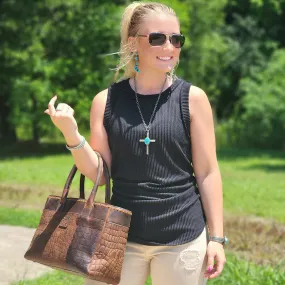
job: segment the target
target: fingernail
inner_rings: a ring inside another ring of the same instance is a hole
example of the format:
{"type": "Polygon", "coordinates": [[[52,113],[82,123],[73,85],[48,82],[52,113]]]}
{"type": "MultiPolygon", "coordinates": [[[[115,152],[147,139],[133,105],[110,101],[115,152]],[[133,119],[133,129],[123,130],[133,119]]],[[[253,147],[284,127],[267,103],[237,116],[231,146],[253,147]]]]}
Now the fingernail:
{"type": "Polygon", "coordinates": [[[211,272],[213,268],[214,267],[210,266],[208,268],[208,272],[211,272]]]}

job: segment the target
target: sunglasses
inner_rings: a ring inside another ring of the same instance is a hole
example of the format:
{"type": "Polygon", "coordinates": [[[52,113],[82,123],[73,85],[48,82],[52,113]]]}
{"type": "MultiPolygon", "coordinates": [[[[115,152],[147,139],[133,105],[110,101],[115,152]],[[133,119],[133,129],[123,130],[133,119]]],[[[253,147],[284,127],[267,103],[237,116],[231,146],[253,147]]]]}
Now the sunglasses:
{"type": "Polygon", "coordinates": [[[148,37],[149,41],[149,44],[152,46],[161,46],[165,44],[168,38],[171,44],[176,48],[180,48],[184,45],[185,39],[184,35],[180,34],[173,34],[169,35],[157,32],[153,33],[148,34],[150,35],[138,35],[138,37],[148,37]]]}

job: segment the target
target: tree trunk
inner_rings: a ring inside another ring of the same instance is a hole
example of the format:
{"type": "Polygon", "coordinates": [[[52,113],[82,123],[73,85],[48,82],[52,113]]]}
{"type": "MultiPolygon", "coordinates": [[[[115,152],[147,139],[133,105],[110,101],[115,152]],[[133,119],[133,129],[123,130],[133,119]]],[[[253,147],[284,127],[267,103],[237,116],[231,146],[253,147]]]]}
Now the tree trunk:
{"type": "Polygon", "coordinates": [[[37,101],[34,95],[33,94],[31,98],[32,100],[32,110],[34,117],[33,115],[32,122],[32,126],[33,142],[38,143],[39,143],[40,137],[39,133],[39,129],[38,122],[36,114],[38,113],[38,106],[37,101]]]}
{"type": "Polygon", "coordinates": [[[6,142],[15,142],[17,141],[16,132],[14,127],[9,121],[10,108],[7,101],[8,101],[8,95],[6,95],[2,93],[0,96],[0,140],[2,140],[6,142]]]}

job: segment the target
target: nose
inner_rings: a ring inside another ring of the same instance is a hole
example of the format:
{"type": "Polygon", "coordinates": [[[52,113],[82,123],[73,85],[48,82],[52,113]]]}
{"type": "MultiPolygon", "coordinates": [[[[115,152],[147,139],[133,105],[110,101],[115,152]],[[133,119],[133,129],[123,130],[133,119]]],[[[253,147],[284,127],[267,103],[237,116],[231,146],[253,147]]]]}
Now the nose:
{"type": "Polygon", "coordinates": [[[163,46],[164,49],[172,49],[173,48],[173,44],[172,46],[170,39],[170,35],[169,37],[168,35],[165,43],[163,46]]]}

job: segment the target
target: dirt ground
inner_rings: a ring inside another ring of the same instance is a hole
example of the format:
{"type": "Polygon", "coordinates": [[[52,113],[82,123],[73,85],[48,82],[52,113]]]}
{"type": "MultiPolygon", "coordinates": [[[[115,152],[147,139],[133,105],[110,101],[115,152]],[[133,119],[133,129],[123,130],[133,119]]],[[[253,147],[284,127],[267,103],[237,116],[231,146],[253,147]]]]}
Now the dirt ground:
{"type": "Polygon", "coordinates": [[[278,264],[282,262],[281,268],[285,268],[285,225],[273,221],[258,217],[244,216],[245,217],[230,215],[225,215],[224,220],[224,232],[229,238],[229,243],[227,247],[228,250],[237,254],[238,256],[243,257],[261,265],[270,265],[274,267],[278,264]]]}

